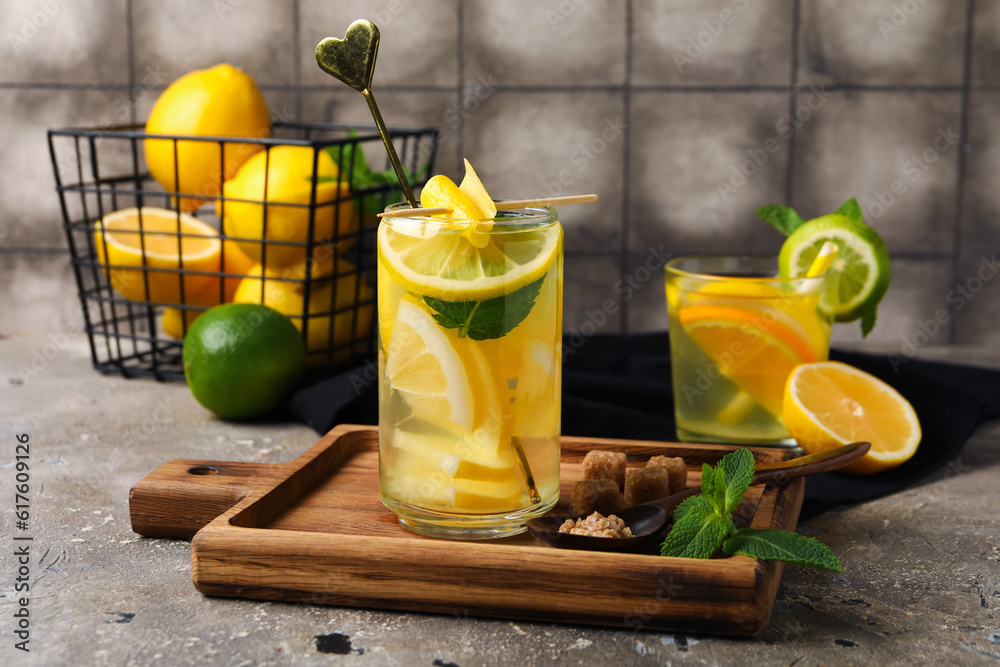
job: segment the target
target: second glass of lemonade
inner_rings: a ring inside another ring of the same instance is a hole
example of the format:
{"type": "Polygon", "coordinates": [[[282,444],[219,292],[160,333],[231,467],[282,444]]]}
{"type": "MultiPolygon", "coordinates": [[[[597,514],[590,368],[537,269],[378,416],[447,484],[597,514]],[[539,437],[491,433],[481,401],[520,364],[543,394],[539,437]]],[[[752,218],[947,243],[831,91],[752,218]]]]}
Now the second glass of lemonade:
{"type": "Polygon", "coordinates": [[[549,510],[559,497],[562,298],[562,228],[552,207],[505,211],[492,220],[473,221],[424,217],[384,217],[378,230],[379,416],[380,496],[405,527],[425,535],[461,539],[485,539],[524,532],[526,520],[549,510]]]}
{"type": "Polygon", "coordinates": [[[790,278],[778,277],[776,256],[718,256],[680,257],[666,264],[666,284],[676,424],[679,439],[686,441],[784,446],[795,447],[784,424],[782,407],[786,381],[794,366],[828,358],[831,316],[820,307],[824,276],[790,278]]]}

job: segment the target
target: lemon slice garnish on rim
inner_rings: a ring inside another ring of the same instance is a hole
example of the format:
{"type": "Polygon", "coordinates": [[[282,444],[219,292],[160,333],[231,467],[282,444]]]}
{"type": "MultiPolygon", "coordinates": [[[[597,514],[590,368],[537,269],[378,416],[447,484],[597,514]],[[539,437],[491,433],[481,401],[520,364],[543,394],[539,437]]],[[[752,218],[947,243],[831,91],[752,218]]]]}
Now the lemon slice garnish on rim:
{"type": "Polygon", "coordinates": [[[387,269],[398,282],[411,292],[448,301],[472,301],[489,299],[510,293],[543,277],[556,257],[562,234],[548,229],[513,234],[491,233],[485,247],[476,247],[462,232],[448,229],[428,237],[410,233],[410,228],[382,222],[378,231],[378,248],[387,269]]]}

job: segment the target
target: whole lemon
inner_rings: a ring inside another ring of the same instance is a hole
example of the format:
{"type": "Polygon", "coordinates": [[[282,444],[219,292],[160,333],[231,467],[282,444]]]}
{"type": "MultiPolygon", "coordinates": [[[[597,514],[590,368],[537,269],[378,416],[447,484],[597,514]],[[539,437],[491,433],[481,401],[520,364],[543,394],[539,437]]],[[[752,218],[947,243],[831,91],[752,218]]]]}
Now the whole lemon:
{"type": "MultiPolygon", "coordinates": [[[[221,64],[211,68],[190,72],[173,82],[157,99],[146,123],[146,133],[153,134],[255,138],[270,137],[270,124],[267,106],[254,80],[244,72],[227,64],[221,64]]],[[[224,168],[219,141],[176,141],[164,139],[146,139],[144,143],[146,162],[153,177],[166,191],[176,191],[196,196],[182,198],[179,203],[180,210],[191,211],[204,203],[204,196],[211,197],[218,195],[222,182],[235,174],[241,165],[263,147],[253,143],[225,143],[224,168]]]]}
{"type": "Polygon", "coordinates": [[[287,318],[274,310],[258,304],[225,304],[211,309],[203,314],[191,325],[183,347],[183,365],[189,388],[197,401],[218,416],[228,419],[246,419],[260,416],[272,411],[285,401],[301,380],[305,369],[305,346],[300,334],[287,318]]]}
{"type": "MultiPolygon", "coordinates": [[[[343,363],[354,353],[362,352],[365,338],[371,329],[374,317],[373,290],[358,274],[354,267],[344,259],[337,260],[338,277],[333,277],[333,259],[316,263],[312,270],[308,308],[309,318],[307,335],[308,367],[324,367],[330,361],[334,365],[343,363]],[[353,351],[350,344],[352,338],[359,343],[353,351]],[[330,319],[331,312],[333,316],[332,327],[330,319]],[[355,305],[363,304],[355,310],[355,305]]],[[[234,302],[263,304],[286,315],[298,330],[302,331],[305,308],[304,292],[305,288],[303,264],[279,271],[265,270],[260,266],[254,267],[240,285],[234,297],[234,302]]]]}
{"type": "MultiPolygon", "coordinates": [[[[314,223],[312,239],[318,241],[333,238],[336,230],[338,237],[356,231],[357,226],[348,185],[338,181],[339,171],[336,163],[326,151],[305,146],[282,145],[273,147],[250,158],[223,187],[224,196],[233,200],[216,202],[216,212],[223,221],[225,234],[237,239],[244,252],[255,261],[266,265],[269,269],[287,267],[305,260],[311,216],[314,223]],[[299,246],[263,242],[268,241],[292,242],[304,244],[299,246]],[[315,182],[315,207],[311,206],[313,182],[315,182]]],[[[340,251],[347,245],[340,242],[340,251]]]]}

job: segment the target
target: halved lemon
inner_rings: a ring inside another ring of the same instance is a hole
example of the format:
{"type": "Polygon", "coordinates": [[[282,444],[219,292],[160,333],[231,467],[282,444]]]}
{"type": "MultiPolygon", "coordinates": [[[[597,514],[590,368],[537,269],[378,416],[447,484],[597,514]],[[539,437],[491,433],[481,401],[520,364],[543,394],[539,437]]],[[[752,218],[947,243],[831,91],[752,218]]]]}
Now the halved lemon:
{"type": "Polygon", "coordinates": [[[108,274],[113,287],[128,299],[174,304],[187,302],[187,297],[202,292],[212,283],[219,280],[218,276],[201,275],[197,272],[219,272],[221,245],[217,230],[188,214],[152,207],[122,209],[107,215],[95,224],[94,241],[98,259],[108,274]],[[182,285],[185,299],[181,299],[182,285]]]}
{"type": "Polygon", "coordinates": [[[845,472],[862,475],[872,474],[901,464],[913,456],[921,440],[920,424],[912,405],[888,384],[869,374],[841,362],[817,362],[798,366],[791,372],[785,389],[784,416],[789,433],[807,453],[819,452],[856,441],[869,441],[872,449],[860,460],[842,469],[845,472]]]}

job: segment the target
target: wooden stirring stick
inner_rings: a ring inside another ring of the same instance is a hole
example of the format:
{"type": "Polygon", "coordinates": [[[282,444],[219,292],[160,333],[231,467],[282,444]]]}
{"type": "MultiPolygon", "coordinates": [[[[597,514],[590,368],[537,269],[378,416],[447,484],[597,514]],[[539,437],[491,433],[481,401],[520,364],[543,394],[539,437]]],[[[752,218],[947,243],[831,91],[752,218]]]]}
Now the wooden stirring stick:
{"type": "MultiPolygon", "coordinates": [[[[546,206],[554,206],[598,202],[598,194],[586,194],[560,197],[519,200],[496,202],[496,210],[510,210],[529,207],[546,206]]],[[[423,216],[429,216],[450,213],[452,209],[445,207],[428,207],[426,208],[404,208],[377,214],[377,217],[407,217],[417,214],[423,216]]]]}

